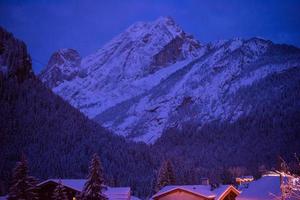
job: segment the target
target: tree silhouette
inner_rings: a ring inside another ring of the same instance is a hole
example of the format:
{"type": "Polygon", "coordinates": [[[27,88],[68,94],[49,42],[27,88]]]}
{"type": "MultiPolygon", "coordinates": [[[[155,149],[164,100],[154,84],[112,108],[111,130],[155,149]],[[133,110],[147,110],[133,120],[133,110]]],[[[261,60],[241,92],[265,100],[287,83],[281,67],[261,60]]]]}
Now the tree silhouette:
{"type": "Polygon", "coordinates": [[[174,174],[172,165],[170,161],[168,160],[166,161],[164,161],[161,167],[158,172],[157,178],[156,189],[155,188],[156,192],[157,192],[164,187],[164,186],[169,185],[175,184],[175,176],[174,174]]]}
{"type": "Polygon", "coordinates": [[[105,200],[109,199],[102,193],[106,188],[104,185],[104,182],[103,171],[99,156],[96,154],[94,154],[89,168],[89,174],[87,178],[88,179],[85,185],[81,195],[82,200],[91,200],[89,199],[98,200],[105,200]]]}
{"type": "Polygon", "coordinates": [[[9,191],[8,200],[36,200],[38,199],[37,188],[36,186],[37,182],[35,178],[31,176],[28,176],[28,168],[27,161],[24,155],[22,155],[21,161],[17,162],[17,164],[13,172],[13,176],[12,185],[9,191]]]}

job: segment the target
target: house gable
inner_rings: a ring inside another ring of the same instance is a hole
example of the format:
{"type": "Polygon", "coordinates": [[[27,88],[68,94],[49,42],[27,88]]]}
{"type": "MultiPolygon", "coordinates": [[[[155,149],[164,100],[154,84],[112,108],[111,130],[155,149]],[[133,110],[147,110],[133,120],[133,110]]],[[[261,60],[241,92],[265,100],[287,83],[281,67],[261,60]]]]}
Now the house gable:
{"type": "Polygon", "coordinates": [[[236,198],[240,193],[237,189],[232,186],[230,186],[216,199],[221,200],[235,200],[236,198]]]}
{"type": "MultiPolygon", "coordinates": [[[[50,181],[52,180],[48,181],[38,185],[38,191],[40,199],[47,200],[52,200],[52,197],[55,189],[58,184],[54,181],[50,181]]],[[[72,188],[65,186],[64,186],[66,194],[67,194],[68,198],[68,199],[72,199],[80,194],[80,191],[78,191],[72,188]]]]}

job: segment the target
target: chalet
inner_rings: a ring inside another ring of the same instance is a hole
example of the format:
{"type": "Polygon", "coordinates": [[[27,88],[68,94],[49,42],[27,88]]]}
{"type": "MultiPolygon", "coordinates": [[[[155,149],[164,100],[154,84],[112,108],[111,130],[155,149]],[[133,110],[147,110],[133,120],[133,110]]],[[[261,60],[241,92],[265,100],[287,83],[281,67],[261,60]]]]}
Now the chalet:
{"type": "MultiPolygon", "coordinates": [[[[84,187],[84,185],[86,181],[86,179],[60,179],[61,183],[64,187],[68,196],[68,200],[76,200],[80,194],[84,187]]],[[[130,187],[107,187],[107,189],[102,193],[110,200],[131,200],[131,191],[130,187]]],[[[39,195],[40,199],[47,200],[52,200],[53,191],[58,184],[59,183],[59,179],[49,179],[45,181],[38,184],[39,190],[39,195]]]]}
{"type": "Polygon", "coordinates": [[[236,198],[240,193],[237,189],[230,185],[222,185],[217,188],[213,190],[211,190],[211,186],[209,185],[175,185],[170,186],[166,186],[163,188],[151,198],[154,200],[235,200],[236,198]]]}

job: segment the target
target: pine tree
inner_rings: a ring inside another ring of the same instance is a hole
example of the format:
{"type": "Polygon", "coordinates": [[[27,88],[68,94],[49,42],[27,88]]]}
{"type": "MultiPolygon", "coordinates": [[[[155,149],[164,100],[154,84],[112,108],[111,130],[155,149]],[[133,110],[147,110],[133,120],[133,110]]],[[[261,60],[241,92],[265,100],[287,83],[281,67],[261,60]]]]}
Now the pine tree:
{"type": "Polygon", "coordinates": [[[168,160],[166,161],[164,161],[161,167],[158,172],[157,178],[156,189],[155,188],[156,192],[157,192],[165,186],[170,185],[176,184],[175,183],[175,176],[174,174],[172,165],[170,161],[168,160]]]}
{"type": "Polygon", "coordinates": [[[87,178],[87,182],[86,182],[83,190],[81,195],[81,199],[84,200],[107,200],[108,198],[102,193],[106,188],[104,185],[103,171],[100,160],[99,156],[96,154],[94,154],[89,168],[89,174],[87,178]]]}
{"type": "Polygon", "coordinates": [[[64,187],[61,183],[61,180],[59,180],[59,182],[54,191],[52,198],[54,200],[68,200],[68,198],[64,187]]]}
{"type": "Polygon", "coordinates": [[[30,176],[28,176],[28,172],[27,161],[24,155],[23,154],[21,161],[16,163],[17,164],[13,172],[13,176],[12,185],[9,190],[8,200],[36,200],[38,199],[37,186],[37,181],[34,177],[30,176]]]}

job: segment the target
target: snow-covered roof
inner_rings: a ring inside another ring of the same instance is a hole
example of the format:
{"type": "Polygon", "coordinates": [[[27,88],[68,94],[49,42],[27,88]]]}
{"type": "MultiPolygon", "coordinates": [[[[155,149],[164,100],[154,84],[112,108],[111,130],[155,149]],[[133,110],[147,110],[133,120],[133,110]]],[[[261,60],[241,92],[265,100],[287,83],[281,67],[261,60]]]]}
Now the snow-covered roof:
{"type": "Polygon", "coordinates": [[[83,188],[86,181],[86,179],[49,179],[47,180],[46,180],[38,184],[38,186],[45,185],[43,184],[51,182],[58,183],[59,183],[60,180],[61,182],[61,184],[69,188],[73,189],[77,191],[82,191],[83,188]]]}
{"type": "Polygon", "coordinates": [[[131,200],[140,200],[138,197],[132,196],[131,195],[131,200]]]}
{"type": "MultiPolygon", "coordinates": [[[[40,186],[46,184],[44,183],[53,182],[58,184],[60,180],[61,182],[61,184],[66,187],[76,190],[76,191],[80,192],[83,190],[86,179],[49,179],[47,180],[42,182],[37,185],[40,186]]],[[[103,191],[104,195],[105,195],[110,199],[116,199],[114,200],[121,199],[128,199],[128,198],[130,195],[131,191],[130,187],[107,187],[107,190],[103,191]]]]}
{"type": "Polygon", "coordinates": [[[263,177],[250,183],[249,184],[248,188],[245,188],[237,198],[237,200],[263,200],[270,199],[268,200],[276,199],[276,195],[277,197],[281,195],[280,186],[280,178],[278,174],[271,174],[269,175],[263,176],[263,177]]]}
{"type": "Polygon", "coordinates": [[[239,194],[239,191],[234,188],[233,186],[229,185],[222,185],[217,188],[213,190],[211,190],[211,186],[209,185],[169,185],[171,186],[166,186],[162,188],[159,192],[155,194],[152,198],[155,198],[167,193],[177,190],[183,190],[194,194],[200,196],[207,198],[213,198],[217,200],[221,198],[223,194],[225,194],[228,190],[232,189],[236,194],[239,194]]]}
{"type": "Polygon", "coordinates": [[[213,192],[216,196],[215,198],[216,200],[221,199],[221,196],[222,198],[224,194],[229,190],[230,190],[237,194],[238,196],[240,193],[240,191],[239,191],[234,187],[231,185],[220,185],[220,186],[212,191],[212,194],[213,192]]]}

